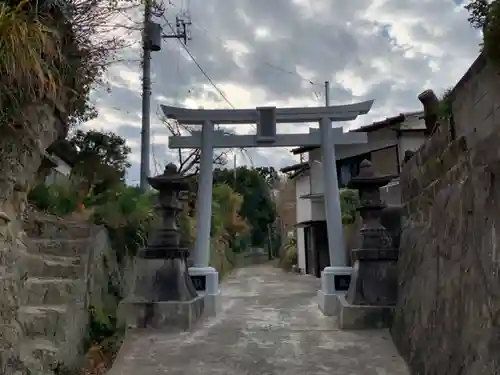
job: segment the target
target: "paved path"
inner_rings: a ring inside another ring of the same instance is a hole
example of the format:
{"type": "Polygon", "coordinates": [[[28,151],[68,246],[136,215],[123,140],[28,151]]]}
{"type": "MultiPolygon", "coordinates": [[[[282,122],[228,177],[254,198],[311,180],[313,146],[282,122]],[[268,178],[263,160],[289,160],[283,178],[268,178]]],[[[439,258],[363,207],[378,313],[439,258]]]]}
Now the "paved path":
{"type": "Polygon", "coordinates": [[[141,333],[128,337],[109,375],[155,375],[159,374],[212,375],[219,374],[242,375],[246,374],[259,375],[273,374],[300,375],[409,375],[403,360],[397,354],[388,331],[384,330],[349,332],[337,330],[334,318],[325,317],[318,311],[315,295],[320,283],[315,277],[289,274],[270,266],[257,266],[238,270],[223,283],[223,311],[216,317],[205,321],[195,331],[178,334],[141,333]]]}

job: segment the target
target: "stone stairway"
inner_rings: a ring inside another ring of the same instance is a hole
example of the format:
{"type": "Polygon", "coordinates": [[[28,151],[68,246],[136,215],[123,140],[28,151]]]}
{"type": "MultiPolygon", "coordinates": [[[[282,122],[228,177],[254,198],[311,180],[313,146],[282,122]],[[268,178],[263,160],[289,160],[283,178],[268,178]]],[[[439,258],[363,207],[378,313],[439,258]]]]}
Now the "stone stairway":
{"type": "Polygon", "coordinates": [[[18,318],[24,330],[25,338],[21,348],[21,357],[26,366],[35,373],[48,374],[60,364],[72,367],[81,355],[82,343],[88,321],[88,295],[89,287],[88,266],[94,243],[92,227],[83,223],[73,223],[55,219],[35,218],[26,222],[25,229],[27,236],[27,252],[22,255],[25,273],[25,281],[18,318]]]}

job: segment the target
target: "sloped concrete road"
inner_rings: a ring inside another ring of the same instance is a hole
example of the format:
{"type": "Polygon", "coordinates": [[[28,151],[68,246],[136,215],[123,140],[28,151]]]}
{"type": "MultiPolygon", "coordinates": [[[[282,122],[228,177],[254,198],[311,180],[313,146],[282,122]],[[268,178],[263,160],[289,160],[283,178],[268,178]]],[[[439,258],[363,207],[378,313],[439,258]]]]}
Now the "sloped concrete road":
{"type": "Polygon", "coordinates": [[[137,332],[127,338],[109,375],[155,375],[160,374],[213,375],[217,374],[246,375],[284,374],[289,375],[409,375],[407,367],[397,353],[388,331],[383,330],[348,332],[338,330],[334,318],[324,317],[318,309],[315,295],[320,281],[310,276],[288,274],[271,266],[257,266],[238,270],[222,284],[223,308],[219,316],[204,321],[194,331],[178,334],[137,332]]]}

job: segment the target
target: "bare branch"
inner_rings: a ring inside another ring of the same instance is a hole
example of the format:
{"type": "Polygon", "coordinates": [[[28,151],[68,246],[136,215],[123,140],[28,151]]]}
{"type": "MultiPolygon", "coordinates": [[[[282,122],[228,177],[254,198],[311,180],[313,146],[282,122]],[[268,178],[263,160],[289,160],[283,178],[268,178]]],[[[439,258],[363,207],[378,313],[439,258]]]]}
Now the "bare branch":
{"type": "MultiPolygon", "coordinates": [[[[180,148],[178,151],[178,158],[177,163],[179,166],[179,171],[186,176],[194,176],[198,174],[201,154],[200,149],[189,149],[186,157],[180,148]]],[[[160,119],[172,136],[182,136],[191,134],[197,128],[193,126],[188,126],[180,124],[176,121],[160,116],[160,119]]],[[[222,166],[226,165],[228,160],[226,152],[219,152],[214,155],[213,162],[215,165],[222,166]]]]}

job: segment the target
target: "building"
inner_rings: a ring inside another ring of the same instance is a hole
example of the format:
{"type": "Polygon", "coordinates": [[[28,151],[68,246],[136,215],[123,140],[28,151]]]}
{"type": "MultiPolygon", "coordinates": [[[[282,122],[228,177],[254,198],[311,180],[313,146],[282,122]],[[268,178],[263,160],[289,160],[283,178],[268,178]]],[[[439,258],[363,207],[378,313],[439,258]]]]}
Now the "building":
{"type": "Polygon", "coordinates": [[[293,178],[289,178],[280,182],[280,187],[275,199],[278,216],[278,225],[280,232],[281,238],[284,239],[295,236],[295,227],[297,222],[296,217],[296,186],[293,178]]]}
{"type": "MultiPolygon", "coordinates": [[[[428,137],[427,131],[424,120],[424,113],[421,111],[405,113],[355,129],[353,132],[366,132],[368,137],[368,143],[362,144],[336,146],[337,172],[337,179],[340,188],[345,188],[352,177],[358,175],[360,163],[366,159],[371,161],[377,173],[388,175],[394,175],[394,179],[381,193],[382,198],[389,204],[399,204],[400,198],[398,177],[407,151],[417,151],[428,137]]],[[[297,233],[298,268],[303,272],[320,277],[321,270],[330,263],[328,251],[328,244],[323,195],[324,191],[321,151],[319,147],[300,147],[290,151],[296,155],[305,154],[306,162],[300,163],[281,169],[282,172],[289,174],[289,180],[294,182],[295,187],[296,211],[295,217],[297,233]]]]}

